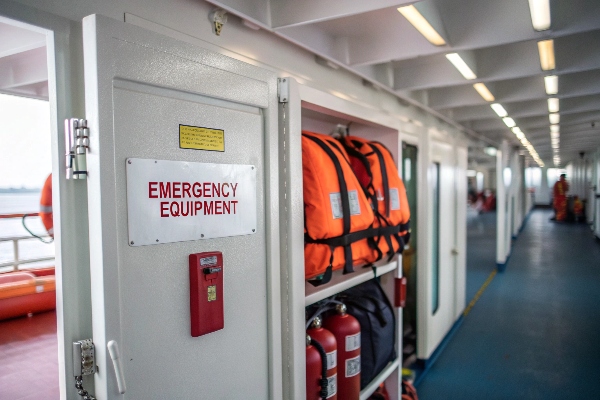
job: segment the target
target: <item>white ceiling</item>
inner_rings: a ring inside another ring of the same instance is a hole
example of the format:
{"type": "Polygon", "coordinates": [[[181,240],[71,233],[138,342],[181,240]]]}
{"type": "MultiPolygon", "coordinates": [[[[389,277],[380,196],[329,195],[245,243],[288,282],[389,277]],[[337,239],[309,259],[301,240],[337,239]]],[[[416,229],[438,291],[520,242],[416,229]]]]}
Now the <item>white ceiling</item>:
{"type": "Polygon", "coordinates": [[[46,46],[46,40],[43,34],[20,27],[8,24],[0,21],[0,93],[29,97],[48,100],[48,80],[46,46]]]}
{"type": "MultiPolygon", "coordinates": [[[[552,21],[550,30],[537,32],[532,28],[528,0],[424,0],[415,2],[408,0],[207,0],[234,14],[310,50],[320,57],[339,65],[378,85],[394,91],[399,97],[420,103],[451,119],[469,131],[476,132],[495,144],[506,138],[516,146],[520,145],[517,139],[473,88],[473,83],[483,82],[521,128],[546,164],[552,165],[547,100],[543,77],[550,74],[559,75],[560,123],[560,154],[563,165],[579,156],[579,152],[592,150],[600,147],[600,0],[550,0],[552,21]],[[448,43],[443,46],[433,46],[396,10],[412,2],[448,43]],[[556,57],[556,70],[549,72],[541,71],[536,41],[554,38],[556,57]],[[469,64],[478,77],[475,81],[467,81],[444,56],[451,52],[458,52],[469,64]]],[[[43,99],[48,99],[45,35],[0,22],[0,92],[43,99]]],[[[475,142],[470,155],[473,160],[481,162],[492,161],[476,148],[484,146],[475,142]]]]}
{"type": "MultiPolygon", "coordinates": [[[[532,28],[528,0],[424,0],[418,1],[390,0],[206,0],[211,3],[314,52],[318,56],[352,71],[376,84],[394,90],[401,98],[414,100],[452,119],[469,131],[475,131],[496,144],[506,138],[517,147],[519,141],[474,89],[472,83],[483,82],[516,122],[547,165],[552,165],[547,99],[543,76],[554,74],[559,75],[559,93],[554,96],[560,99],[561,165],[579,157],[579,152],[592,150],[600,147],[600,0],[550,0],[551,14],[551,29],[539,33],[532,28]],[[413,3],[448,43],[439,47],[431,44],[397,11],[398,7],[413,3]],[[557,64],[555,71],[543,72],[540,66],[537,41],[553,38],[557,64]],[[444,56],[457,51],[472,68],[478,78],[468,82],[444,56]]],[[[471,151],[472,158],[484,162],[486,158],[471,151]]]]}

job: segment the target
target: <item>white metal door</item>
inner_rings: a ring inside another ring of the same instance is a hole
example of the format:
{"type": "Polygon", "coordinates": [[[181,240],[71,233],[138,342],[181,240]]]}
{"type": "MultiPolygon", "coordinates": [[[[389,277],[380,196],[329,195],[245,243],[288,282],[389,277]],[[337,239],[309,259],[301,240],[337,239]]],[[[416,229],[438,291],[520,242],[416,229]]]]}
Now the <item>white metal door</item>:
{"type": "Polygon", "coordinates": [[[596,182],[594,182],[594,186],[595,190],[594,196],[591,200],[595,202],[594,209],[595,214],[594,219],[594,225],[596,237],[600,239],[600,150],[597,155],[596,166],[596,170],[594,174],[596,178],[596,182]]]}
{"type": "Polygon", "coordinates": [[[110,340],[117,341],[127,390],[124,397],[134,399],[232,399],[236,398],[263,399],[280,397],[279,275],[277,261],[279,257],[277,203],[277,119],[276,78],[273,73],[131,25],[100,16],[89,16],[83,22],[87,119],[92,133],[88,166],[91,275],[92,283],[93,335],[97,351],[96,397],[104,399],[120,398],[112,362],[105,348],[110,340]],[[128,241],[128,208],[126,162],[128,158],[137,158],[218,164],[251,165],[256,168],[257,226],[254,234],[132,247],[128,241]],[[190,292],[188,254],[221,250],[224,264],[224,329],[199,337],[190,337],[190,292]],[[179,124],[224,130],[224,152],[180,149],[179,124]]]}
{"type": "Polygon", "coordinates": [[[456,158],[455,182],[456,190],[456,213],[455,222],[456,226],[454,259],[455,263],[455,308],[454,313],[455,319],[459,318],[466,305],[466,239],[466,215],[467,211],[466,200],[468,196],[468,191],[466,174],[468,166],[468,151],[467,147],[456,147],[456,158]]]}
{"type": "Polygon", "coordinates": [[[426,315],[426,353],[418,356],[424,358],[428,358],[440,343],[455,321],[455,304],[456,278],[454,256],[456,233],[455,215],[456,211],[455,165],[452,145],[445,143],[434,141],[431,144],[431,162],[429,168],[429,183],[431,190],[429,205],[430,212],[429,227],[431,246],[429,246],[430,255],[429,260],[427,302],[428,306],[425,314],[420,311],[419,316],[426,315]]]}

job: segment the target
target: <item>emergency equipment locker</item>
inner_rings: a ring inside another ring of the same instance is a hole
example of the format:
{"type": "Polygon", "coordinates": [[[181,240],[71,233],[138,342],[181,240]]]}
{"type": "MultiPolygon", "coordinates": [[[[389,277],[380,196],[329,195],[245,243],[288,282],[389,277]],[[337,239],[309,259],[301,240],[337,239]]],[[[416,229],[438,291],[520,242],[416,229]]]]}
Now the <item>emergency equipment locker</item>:
{"type": "Polygon", "coordinates": [[[224,56],[212,51],[105,17],[93,15],[83,20],[86,112],[90,140],[88,158],[89,219],[93,328],[97,369],[93,394],[99,399],[236,398],[281,399],[281,375],[279,239],[277,80],[274,73],[224,56]],[[193,329],[190,305],[193,299],[192,280],[212,279],[206,291],[197,290],[198,295],[221,302],[223,322],[193,329]],[[236,212],[245,215],[231,217],[232,208],[201,197],[188,181],[187,194],[182,175],[199,183],[212,181],[216,186],[201,195],[221,199],[231,195],[232,185],[248,191],[238,199],[236,212]],[[189,194],[206,202],[190,216],[189,194]],[[195,261],[204,267],[194,275],[189,271],[195,261]]]}
{"type": "MultiPolygon", "coordinates": [[[[281,158],[283,175],[281,186],[286,191],[280,195],[282,215],[282,291],[285,295],[282,300],[283,376],[284,398],[306,399],[305,360],[306,346],[305,307],[379,276],[390,303],[394,304],[395,287],[402,276],[402,269],[398,267],[401,255],[390,262],[385,259],[378,262],[375,269],[357,267],[353,273],[343,275],[342,270],[334,270],[331,282],[316,287],[307,282],[304,275],[304,220],[301,134],[302,130],[325,134],[330,134],[339,123],[347,127],[350,122],[350,134],[381,142],[391,151],[400,170],[401,142],[396,121],[333,95],[302,85],[289,78],[279,78],[279,92],[280,102],[279,109],[281,158]]],[[[367,399],[383,381],[392,399],[401,399],[402,341],[402,309],[395,307],[396,327],[396,359],[388,364],[382,372],[361,391],[360,399],[367,399]]]]}

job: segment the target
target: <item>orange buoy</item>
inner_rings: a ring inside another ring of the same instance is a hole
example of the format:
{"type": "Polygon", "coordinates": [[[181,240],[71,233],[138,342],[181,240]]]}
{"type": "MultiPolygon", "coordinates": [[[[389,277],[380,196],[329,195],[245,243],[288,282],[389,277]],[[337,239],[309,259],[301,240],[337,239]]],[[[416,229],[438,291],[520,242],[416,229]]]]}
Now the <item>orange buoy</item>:
{"type": "Polygon", "coordinates": [[[53,237],[53,221],[52,198],[52,173],[47,178],[41,192],[40,205],[40,210],[39,215],[43,224],[47,231],[50,236],[53,237]]]}

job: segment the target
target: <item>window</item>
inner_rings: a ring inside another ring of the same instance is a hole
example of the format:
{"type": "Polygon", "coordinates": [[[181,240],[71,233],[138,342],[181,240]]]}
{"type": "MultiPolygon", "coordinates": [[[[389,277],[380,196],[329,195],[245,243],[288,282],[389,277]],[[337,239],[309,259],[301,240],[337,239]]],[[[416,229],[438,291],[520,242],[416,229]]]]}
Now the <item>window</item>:
{"type": "Polygon", "coordinates": [[[432,233],[432,310],[432,314],[436,313],[439,307],[439,293],[440,287],[439,283],[440,269],[440,163],[433,163],[431,167],[431,181],[433,185],[432,190],[433,210],[432,233]]]}

